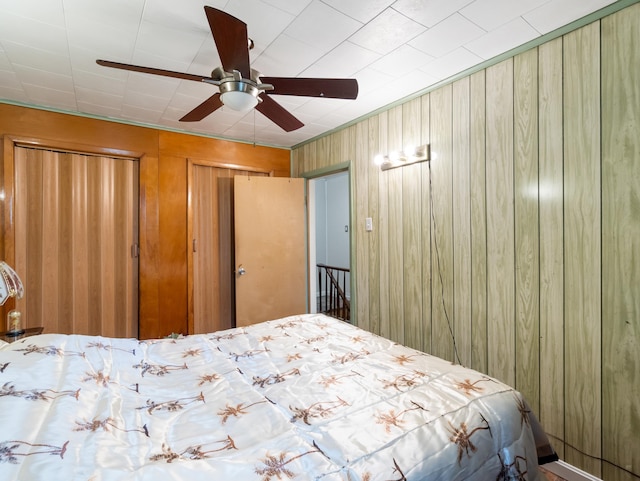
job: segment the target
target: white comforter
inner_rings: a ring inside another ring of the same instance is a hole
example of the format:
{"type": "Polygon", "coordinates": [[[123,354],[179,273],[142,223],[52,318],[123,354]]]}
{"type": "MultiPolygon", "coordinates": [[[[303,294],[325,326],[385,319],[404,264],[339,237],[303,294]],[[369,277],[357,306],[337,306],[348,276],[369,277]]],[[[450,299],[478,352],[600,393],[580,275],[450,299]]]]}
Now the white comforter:
{"type": "Polygon", "coordinates": [[[475,480],[538,479],[537,459],[528,410],[519,393],[492,378],[397,344],[323,315],[304,315],[216,333],[153,341],[47,334],[0,346],[0,480],[94,481],[147,480],[345,480],[475,480]]]}

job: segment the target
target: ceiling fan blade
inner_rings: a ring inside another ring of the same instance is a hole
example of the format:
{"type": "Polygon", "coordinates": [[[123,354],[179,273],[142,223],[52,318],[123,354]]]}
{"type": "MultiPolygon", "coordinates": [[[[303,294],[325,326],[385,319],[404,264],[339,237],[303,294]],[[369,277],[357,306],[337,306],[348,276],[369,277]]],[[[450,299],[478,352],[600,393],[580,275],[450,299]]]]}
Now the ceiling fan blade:
{"type": "Polygon", "coordinates": [[[220,94],[216,93],[181,118],[180,117],[179,121],[184,122],[192,122],[199,121],[203,119],[212,113],[223,105],[223,104],[220,98],[220,94]]]}
{"type": "Polygon", "coordinates": [[[267,95],[261,95],[262,101],[255,108],[283,129],[288,132],[298,129],[305,125],[274,100],[267,95]]]}
{"type": "Polygon", "coordinates": [[[347,99],[356,99],[358,94],[358,84],[356,79],[313,78],[266,77],[259,77],[262,83],[274,85],[274,89],[269,91],[269,94],[290,95],[298,96],[319,97],[347,99]]]}
{"type": "Polygon", "coordinates": [[[201,82],[205,79],[209,79],[211,78],[197,75],[161,69],[139,66],[99,59],[95,62],[102,66],[115,68],[125,70],[158,75],[186,80],[189,80],[201,82]]]}
{"type": "Polygon", "coordinates": [[[223,67],[226,72],[239,71],[243,78],[251,79],[247,29],[247,25],[240,20],[220,10],[208,6],[204,6],[205,11],[223,67]]]}

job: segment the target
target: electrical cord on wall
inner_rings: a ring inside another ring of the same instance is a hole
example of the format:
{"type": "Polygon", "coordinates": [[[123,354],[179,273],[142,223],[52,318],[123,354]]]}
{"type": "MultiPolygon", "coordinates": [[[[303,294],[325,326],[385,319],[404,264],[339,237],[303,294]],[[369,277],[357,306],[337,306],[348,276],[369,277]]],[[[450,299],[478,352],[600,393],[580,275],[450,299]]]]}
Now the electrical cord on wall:
{"type": "Polygon", "coordinates": [[[621,466],[617,464],[607,460],[600,457],[589,454],[567,442],[554,435],[547,433],[547,436],[552,439],[565,446],[565,448],[569,448],[575,451],[581,455],[590,459],[601,462],[608,465],[620,470],[636,479],[640,480],[640,476],[621,466]]]}
{"type": "MultiPolygon", "coordinates": [[[[459,365],[463,365],[461,361],[458,353],[456,341],[451,322],[448,313],[445,301],[444,292],[444,286],[440,258],[440,253],[438,248],[436,223],[433,205],[433,189],[432,180],[431,161],[428,162],[429,182],[429,192],[431,219],[433,227],[433,233],[434,245],[438,274],[440,282],[440,290],[443,310],[451,336],[453,344],[455,360],[459,365]]],[[[567,447],[586,457],[606,464],[616,468],[634,478],[640,480],[640,476],[623,467],[599,457],[591,455],[579,449],[567,442],[548,433],[548,436],[563,444],[567,447]]],[[[430,272],[431,291],[433,292],[433,268],[430,272]]]]}
{"type": "MultiPolygon", "coordinates": [[[[433,190],[432,181],[431,160],[428,163],[429,181],[429,193],[430,205],[431,219],[433,226],[433,234],[435,253],[436,254],[437,268],[440,282],[442,306],[453,343],[454,353],[455,359],[458,364],[462,365],[458,352],[456,341],[451,322],[448,313],[445,301],[443,277],[440,260],[440,255],[437,240],[437,232],[433,204],[433,190]]],[[[433,269],[431,269],[430,274],[431,292],[433,292],[433,269]]]]}

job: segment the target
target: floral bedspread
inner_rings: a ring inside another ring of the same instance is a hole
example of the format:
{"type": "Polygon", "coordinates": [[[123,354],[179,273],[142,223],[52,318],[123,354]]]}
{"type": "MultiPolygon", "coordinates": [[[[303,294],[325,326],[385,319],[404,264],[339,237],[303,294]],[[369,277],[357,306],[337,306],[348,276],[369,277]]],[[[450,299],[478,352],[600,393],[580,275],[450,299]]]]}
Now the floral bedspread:
{"type": "Polygon", "coordinates": [[[487,376],[397,344],[324,315],[302,315],[216,333],[150,341],[69,335],[43,334],[0,346],[0,480],[114,481],[119,480],[323,480],[364,481],[383,480],[477,480],[538,479],[537,458],[532,426],[535,422],[519,392],[487,376]]]}

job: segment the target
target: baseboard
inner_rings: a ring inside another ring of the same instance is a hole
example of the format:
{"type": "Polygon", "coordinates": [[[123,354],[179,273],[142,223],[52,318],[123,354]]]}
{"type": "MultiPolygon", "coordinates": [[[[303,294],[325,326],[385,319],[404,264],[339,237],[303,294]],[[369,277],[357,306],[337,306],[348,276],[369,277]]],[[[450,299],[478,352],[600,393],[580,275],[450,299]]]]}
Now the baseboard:
{"type": "Polygon", "coordinates": [[[550,472],[569,481],[602,481],[601,479],[586,472],[561,460],[550,463],[544,464],[543,467],[550,472]]]}

